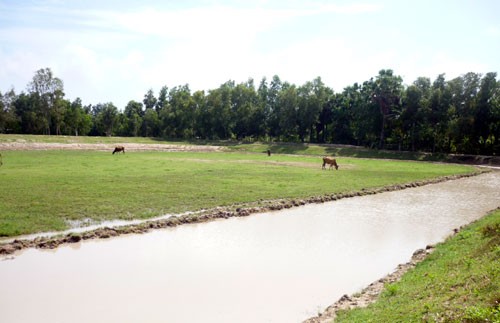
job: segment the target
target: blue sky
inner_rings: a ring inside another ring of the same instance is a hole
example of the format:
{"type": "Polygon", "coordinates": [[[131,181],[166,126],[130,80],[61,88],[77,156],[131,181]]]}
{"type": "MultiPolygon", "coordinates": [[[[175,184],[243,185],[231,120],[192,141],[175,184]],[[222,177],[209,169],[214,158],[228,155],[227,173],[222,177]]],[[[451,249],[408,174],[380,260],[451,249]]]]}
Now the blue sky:
{"type": "Polygon", "coordinates": [[[257,85],[262,78],[277,75],[283,80],[299,86],[320,76],[325,84],[337,92],[356,82],[362,82],[377,75],[379,70],[390,68],[408,84],[423,76],[434,80],[438,74],[445,73],[448,80],[468,72],[500,72],[500,1],[488,0],[391,1],[387,0],[347,1],[323,1],[271,0],[239,1],[192,0],[174,1],[36,0],[26,1],[0,0],[0,90],[3,94],[13,87],[17,93],[24,91],[38,69],[48,67],[64,82],[66,98],[72,100],[79,96],[85,105],[112,102],[121,110],[131,100],[141,101],[150,88],[157,94],[162,86],[172,87],[189,83],[191,91],[215,89],[230,79],[240,83],[252,77],[257,85]]]}

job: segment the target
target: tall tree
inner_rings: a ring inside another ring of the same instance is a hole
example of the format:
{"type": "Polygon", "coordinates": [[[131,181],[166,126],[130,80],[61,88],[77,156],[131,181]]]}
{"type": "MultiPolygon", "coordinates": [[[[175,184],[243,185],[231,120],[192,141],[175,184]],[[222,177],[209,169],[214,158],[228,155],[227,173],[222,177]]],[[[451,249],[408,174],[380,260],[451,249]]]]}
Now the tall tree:
{"type": "Polygon", "coordinates": [[[213,125],[212,115],[209,107],[207,103],[207,97],[204,91],[196,91],[193,95],[193,101],[195,105],[195,136],[199,138],[207,139],[212,138],[212,123],[213,125]]]}
{"type": "Polygon", "coordinates": [[[61,130],[64,124],[65,119],[65,115],[70,106],[70,102],[62,97],[57,94],[53,104],[53,107],[50,112],[52,123],[53,131],[57,136],[62,134],[61,130]]]}
{"type": "Polygon", "coordinates": [[[30,134],[43,134],[45,129],[44,117],[41,110],[36,108],[39,106],[37,105],[38,101],[35,95],[29,95],[22,92],[16,99],[13,105],[14,105],[15,112],[19,119],[20,123],[21,133],[30,134]]]}
{"type": "Polygon", "coordinates": [[[125,135],[130,136],[137,137],[140,133],[141,128],[143,123],[143,107],[142,103],[133,100],[128,102],[123,113],[125,117],[126,122],[125,129],[125,135]]]}
{"type": "Polygon", "coordinates": [[[20,128],[19,119],[15,112],[15,108],[14,104],[17,99],[14,88],[2,95],[0,91],[0,133],[16,133],[20,132],[20,128]]]}
{"type": "Polygon", "coordinates": [[[260,120],[262,124],[262,128],[259,132],[261,137],[266,137],[269,133],[269,123],[270,113],[268,95],[269,97],[269,89],[267,80],[264,76],[260,82],[257,90],[258,102],[258,112],[260,120]]]}
{"type": "MultiPolygon", "coordinates": [[[[425,144],[433,152],[440,151],[445,152],[449,151],[449,144],[450,142],[448,138],[447,132],[449,121],[448,114],[452,95],[449,87],[446,82],[444,74],[440,74],[434,81],[432,85],[429,109],[426,111],[424,116],[426,125],[424,134],[426,138],[430,138],[431,144],[425,144]]],[[[426,140],[427,143],[430,140],[426,140]]]]}
{"type": "Polygon", "coordinates": [[[474,119],[474,137],[477,138],[478,147],[477,152],[483,154],[493,154],[493,148],[499,138],[495,136],[495,127],[499,127],[500,120],[496,119],[494,113],[495,95],[499,95],[500,83],[496,79],[497,73],[487,73],[481,80],[481,82],[478,94],[477,103],[474,119]]]}
{"type": "Polygon", "coordinates": [[[163,109],[166,104],[167,104],[168,98],[168,88],[167,86],[163,86],[160,90],[155,106],[156,111],[159,113],[161,109],[163,109]]]}
{"type": "Polygon", "coordinates": [[[50,135],[51,121],[51,111],[54,107],[57,99],[64,97],[63,86],[63,81],[55,77],[49,67],[36,71],[32,81],[28,86],[28,91],[35,96],[37,108],[41,110],[44,120],[45,132],[50,135]]]}
{"type": "Polygon", "coordinates": [[[355,144],[366,146],[373,148],[379,145],[379,141],[378,139],[380,131],[379,126],[381,122],[381,115],[379,107],[373,99],[374,81],[372,77],[370,80],[366,81],[361,85],[356,83],[352,86],[346,87],[344,90],[343,95],[348,108],[348,113],[351,117],[351,131],[355,144]]]}
{"type": "Polygon", "coordinates": [[[322,143],[326,142],[329,135],[329,130],[328,126],[332,123],[333,119],[333,105],[334,103],[332,97],[326,104],[324,104],[322,109],[319,115],[318,121],[316,127],[317,135],[318,142],[322,143]]]}
{"type": "Polygon", "coordinates": [[[299,101],[298,92],[296,86],[285,82],[278,96],[278,103],[280,107],[279,128],[278,138],[282,137],[283,139],[291,141],[296,140],[298,135],[297,128],[297,113],[299,101]]]}
{"type": "Polygon", "coordinates": [[[265,129],[265,122],[260,114],[261,110],[259,108],[259,99],[253,83],[253,79],[250,79],[245,83],[238,84],[233,90],[231,95],[233,124],[233,132],[239,140],[246,137],[257,137],[261,134],[263,129],[265,129]]]}
{"type": "Polygon", "coordinates": [[[144,106],[146,110],[150,109],[154,109],[156,106],[157,100],[154,95],[154,93],[152,89],[149,89],[145,95],[143,100],[144,106]]]}
{"type": "Polygon", "coordinates": [[[194,136],[195,114],[194,110],[196,106],[191,96],[189,85],[184,85],[175,87],[170,90],[168,103],[169,113],[169,120],[172,131],[172,135],[177,138],[191,138],[194,136]]]}
{"type": "Polygon", "coordinates": [[[474,151],[475,144],[474,135],[474,118],[480,81],[480,75],[475,73],[467,73],[448,82],[447,85],[452,93],[450,110],[451,114],[451,119],[449,125],[449,130],[452,152],[464,153],[474,151]]]}
{"type": "Polygon", "coordinates": [[[491,150],[491,154],[496,156],[500,155],[500,85],[498,80],[497,82],[497,86],[491,98],[491,121],[490,125],[491,131],[491,136],[490,143],[492,146],[491,150]]]}
{"type": "Polygon", "coordinates": [[[401,112],[400,107],[403,89],[402,78],[394,75],[392,70],[388,69],[379,71],[379,75],[376,78],[373,89],[372,99],[378,106],[381,114],[382,120],[379,139],[379,148],[384,148],[386,127],[389,120],[397,118],[401,112]]]}
{"type": "Polygon", "coordinates": [[[143,120],[142,128],[143,130],[143,135],[146,137],[158,137],[160,134],[160,130],[159,128],[160,122],[158,114],[154,109],[147,109],[144,115],[143,120]]]}
{"type": "Polygon", "coordinates": [[[64,122],[65,128],[64,133],[77,136],[81,135],[85,136],[90,132],[92,125],[92,120],[91,116],[83,107],[81,99],[77,98],[71,103],[64,116],[64,122]]]}
{"type": "Polygon", "coordinates": [[[280,126],[281,112],[282,108],[279,101],[279,95],[283,88],[283,84],[279,76],[275,75],[272,79],[267,92],[267,101],[264,109],[267,122],[268,134],[273,137],[279,137],[282,132],[280,126]]]}
{"type": "Polygon", "coordinates": [[[302,86],[298,88],[299,103],[297,112],[298,132],[301,141],[304,142],[307,136],[309,142],[318,141],[318,138],[314,138],[315,133],[314,128],[318,123],[320,114],[326,104],[333,93],[333,91],[325,86],[320,77],[318,77],[311,82],[307,82],[302,86]]]}
{"type": "Polygon", "coordinates": [[[235,86],[234,81],[227,81],[218,88],[209,92],[207,96],[206,106],[205,110],[211,115],[210,121],[211,135],[211,139],[230,139],[232,135],[231,129],[233,129],[232,122],[233,121],[231,107],[231,98],[232,90],[235,86]]]}
{"type": "Polygon", "coordinates": [[[403,108],[401,116],[402,132],[409,142],[409,148],[415,152],[417,143],[421,141],[421,134],[423,126],[425,113],[428,111],[430,102],[431,88],[431,83],[429,78],[419,77],[413,84],[406,88],[403,104],[403,108]]]}
{"type": "Polygon", "coordinates": [[[312,125],[316,123],[316,119],[320,113],[316,113],[312,110],[316,107],[314,100],[315,100],[312,88],[312,82],[307,82],[303,85],[298,87],[297,91],[298,101],[296,115],[297,113],[297,132],[301,142],[305,141],[306,136],[309,136],[310,141],[310,130],[312,125]]]}
{"type": "Polygon", "coordinates": [[[345,95],[346,93],[353,94],[349,92],[352,88],[348,88],[350,89],[346,89],[347,92],[337,94],[331,97],[327,105],[329,107],[330,119],[330,123],[332,124],[331,135],[332,139],[335,143],[346,144],[351,144],[354,139],[352,132],[352,125],[351,121],[352,105],[355,103],[350,95],[345,95]]]}
{"type": "MultiPolygon", "coordinates": [[[[332,100],[329,104],[332,110],[334,109],[336,104],[340,102],[343,111],[342,115],[345,119],[347,117],[349,121],[348,127],[349,127],[348,133],[351,138],[350,143],[361,145],[366,144],[366,134],[370,128],[369,125],[372,124],[371,120],[368,116],[369,114],[369,110],[366,104],[367,103],[371,102],[371,100],[363,99],[362,88],[358,83],[355,83],[351,86],[346,86],[340,96],[336,96],[336,100],[332,100]]],[[[338,125],[337,117],[336,115],[335,121],[338,125]]],[[[340,132],[346,134],[345,130],[340,132]]],[[[333,114],[330,121],[333,121],[333,114]]]]}
{"type": "Polygon", "coordinates": [[[115,127],[117,127],[119,113],[118,115],[118,109],[111,103],[107,103],[105,104],[99,104],[100,107],[97,110],[99,111],[96,117],[96,124],[98,131],[101,135],[111,136],[114,135],[115,127]]]}

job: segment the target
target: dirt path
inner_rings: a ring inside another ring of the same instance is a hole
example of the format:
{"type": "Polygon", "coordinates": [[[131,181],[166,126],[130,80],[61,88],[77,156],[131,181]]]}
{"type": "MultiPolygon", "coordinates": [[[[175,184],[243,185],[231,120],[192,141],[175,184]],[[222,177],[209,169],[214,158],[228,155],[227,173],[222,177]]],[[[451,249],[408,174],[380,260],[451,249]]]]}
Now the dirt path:
{"type": "Polygon", "coordinates": [[[17,150],[89,150],[108,151],[112,152],[115,146],[124,146],[127,151],[184,151],[203,152],[220,151],[224,150],[225,147],[205,145],[184,145],[162,144],[151,144],[129,143],[103,144],[105,143],[88,144],[84,143],[44,143],[22,142],[17,141],[15,142],[0,142],[0,151],[17,150]]]}

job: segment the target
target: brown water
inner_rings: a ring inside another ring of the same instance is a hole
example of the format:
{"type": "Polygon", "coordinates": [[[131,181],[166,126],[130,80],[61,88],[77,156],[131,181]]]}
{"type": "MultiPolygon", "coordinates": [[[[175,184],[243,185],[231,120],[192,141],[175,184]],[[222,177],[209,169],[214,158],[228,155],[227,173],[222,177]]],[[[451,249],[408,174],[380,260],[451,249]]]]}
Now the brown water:
{"type": "Polygon", "coordinates": [[[444,239],[453,229],[476,219],[500,205],[500,171],[474,177],[399,191],[349,199],[274,212],[155,231],[150,233],[64,246],[52,251],[28,250],[11,258],[0,259],[0,322],[288,322],[298,322],[315,315],[342,295],[356,292],[373,281],[394,270],[397,264],[407,262],[415,250],[444,239]]]}

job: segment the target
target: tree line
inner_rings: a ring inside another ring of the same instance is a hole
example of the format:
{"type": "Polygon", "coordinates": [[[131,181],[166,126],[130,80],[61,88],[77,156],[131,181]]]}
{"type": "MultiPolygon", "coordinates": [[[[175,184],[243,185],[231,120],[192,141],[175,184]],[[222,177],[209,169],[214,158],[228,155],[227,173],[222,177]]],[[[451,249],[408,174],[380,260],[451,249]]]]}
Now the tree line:
{"type": "Polygon", "coordinates": [[[152,89],[148,90],[141,101],[132,100],[120,111],[112,102],[86,105],[78,98],[71,102],[65,98],[63,81],[54,76],[49,68],[37,70],[25,93],[16,94],[14,89],[0,95],[0,133],[111,136],[137,136],[189,140],[193,139],[224,140],[228,139],[346,144],[385,149],[454,153],[498,155],[500,151],[500,84],[495,73],[480,74],[471,72],[450,80],[442,74],[432,81],[426,77],[420,77],[410,85],[404,85],[401,77],[389,69],[381,70],[379,74],[362,83],[355,83],[337,94],[323,83],[320,77],[299,86],[282,80],[276,75],[269,81],[264,77],[256,87],[253,79],[237,84],[233,81],[229,81],[212,90],[191,92],[189,85],[160,88],[157,97],[152,89]]]}

